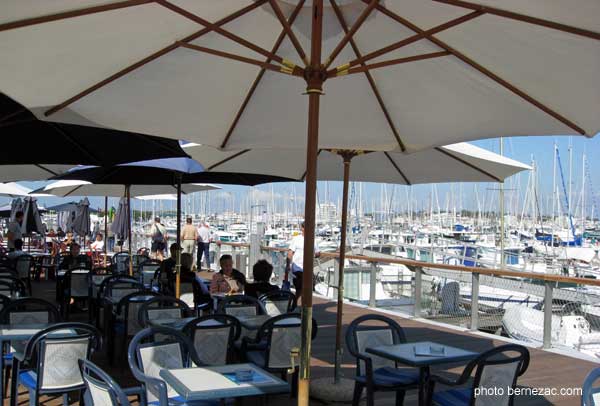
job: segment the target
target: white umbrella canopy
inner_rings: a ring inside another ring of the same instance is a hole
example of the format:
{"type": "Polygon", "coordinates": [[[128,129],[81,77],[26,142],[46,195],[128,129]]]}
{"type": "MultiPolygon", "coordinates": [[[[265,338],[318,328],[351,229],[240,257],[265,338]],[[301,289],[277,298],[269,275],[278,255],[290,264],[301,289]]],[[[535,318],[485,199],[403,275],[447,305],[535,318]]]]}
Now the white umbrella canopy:
{"type": "MultiPolygon", "coordinates": [[[[60,197],[79,196],[104,196],[121,197],[126,195],[126,185],[100,184],[94,184],[86,181],[72,180],[60,180],[51,183],[35,191],[49,194],[60,197]]],[[[171,185],[131,185],[130,190],[131,197],[142,196],[156,194],[168,194],[176,191],[176,187],[171,185]]],[[[208,184],[182,184],[182,193],[186,194],[210,190],[221,189],[217,186],[208,184]]]]}
{"type": "MultiPolygon", "coordinates": [[[[352,159],[352,169],[349,181],[357,181],[402,184],[438,183],[449,182],[499,182],[523,170],[531,169],[527,165],[467,143],[460,143],[417,152],[411,154],[396,152],[373,152],[359,154],[352,159]]],[[[193,158],[202,164],[208,171],[225,172],[236,172],[266,174],[271,173],[297,180],[303,180],[306,170],[306,151],[301,149],[284,149],[278,150],[260,149],[236,151],[225,151],[203,145],[190,145],[183,148],[193,158]]],[[[343,180],[343,161],[336,152],[321,150],[318,156],[317,179],[322,180],[343,180]]]]}
{"type": "Polygon", "coordinates": [[[12,182],[10,183],[0,183],[0,196],[13,197],[24,196],[28,196],[32,189],[28,189],[16,183],[12,182]]]}
{"type": "MultiPolygon", "coordinates": [[[[228,148],[305,148],[307,111],[305,65],[295,48],[302,48],[302,55],[310,55],[312,0],[166,1],[32,1],[6,0],[0,18],[0,88],[43,118],[162,135],[228,148]],[[295,47],[277,17],[279,10],[292,28],[295,47]],[[263,67],[230,58],[224,52],[251,59],[263,67]]],[[[570,2],[474,1],[443,0],[431,1],[409,0],[338,0],[324,2],[322,58],[329,71],[321,103],[319,147],[379,150],[399,149],[413,151],[460,141],[512,135],[586,134],[593,137],[600,129],[600,83],[596,78],[600,67],[600,4],[595,0],[580,0],[574,8],[570,2]],[[351,41],[346,41],[331,63],[327,60],[345,37],[345,30],[357,27],[351,41]],[[394,43],[391,53],[377,52],[394,43]]]]}

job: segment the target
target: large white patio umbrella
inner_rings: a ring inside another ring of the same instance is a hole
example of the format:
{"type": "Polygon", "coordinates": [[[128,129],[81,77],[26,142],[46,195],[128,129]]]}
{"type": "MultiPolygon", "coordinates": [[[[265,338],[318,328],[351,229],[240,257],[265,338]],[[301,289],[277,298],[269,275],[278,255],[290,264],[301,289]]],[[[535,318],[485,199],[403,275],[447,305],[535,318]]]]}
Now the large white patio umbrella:
{"type": "MultiPolygon", "coordinates": [[[[369,152],[320,150],[318,156],[317,180],[343,180],[341,228],[339,258],[334,377],[334,383],[339,383],[341,378],[343,294],[345,256],[346,248],[348,197],[349,181],[357,181],[402,184],[407,185],[429,183],[456,182],[500,182],[517,173],[531,168],[527,165],[467,143],[459,143],[451,145],[425,150],[410,154],[398,152],[369,152]],[[351,161],[355,170],[350,172],[351,161]]],[[[273,150],[261,149],[234,151],[222,151],[209,146],[194,144],[183,145],[185,151],[204,166],[207,171],[232,172],[267,173],[271,172],[294,179],[303,180],[306,173],[306,164],[304,150],[284,149],[273,150]]],[[[336,396],[340,397],[348,387],[342,386],[336,396]]],[[[351,397],[352,393],[344,393],[351,397]]]]}
{"type": "MultiPolygon", "coordinates": [[[[499,9],[492,0],[260,0],[212,1],[148,0],[31,1],[5,0],[0,18],[0,88],[45,118],[161,135],[235,149],[256,148],[307,148],[305,219],[306,232],[304,268],[307,284],[312,278],[317,149],[388,150],[414,151],[461,141],[491,137],[540,134],[596,134],[600,128],[600,81],[596,80],[600,65],[600,4],[595,0],[580,0],[575,8],[571,2],[542,2],[505,0],[499,9]]],[[[308,405],[312,292],[306,291],[303,300],[303,339],[298,400],[300,405],[308,405]]]]}
{"type": "MultiPolygon", "coordinates": [[[[125,196],[127,187],[125,185],[107,184],[94,184],[88,181],[74,180],[59,180],[54,181],[43,187],[34,191],[46,193],[59,197],[82,196],[102,196],[121,197],[125,196]]],[[[176,186],[172,185],[130,185],[130,196],[135,197],[158,194],[168,194],[176,192],[176,186]]],[[[218,186],[207,184],[182,184],[182,193],[187,194],[202,191],[220,189],[218,186]]]]}
{"type": "Polygon", "coordinates": [[[26,196],[32,191],[14,182],[8,183],[0,183],[0,196],[4,196],[14,198],[12,197],[26,196]]]}

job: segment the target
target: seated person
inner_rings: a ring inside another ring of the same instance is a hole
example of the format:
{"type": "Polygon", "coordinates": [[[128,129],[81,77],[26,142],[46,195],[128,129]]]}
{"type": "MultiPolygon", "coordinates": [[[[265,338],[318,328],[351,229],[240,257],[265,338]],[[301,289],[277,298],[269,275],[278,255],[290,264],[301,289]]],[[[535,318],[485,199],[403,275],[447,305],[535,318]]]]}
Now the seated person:
{"type": "Polygon", "coordinates": [[[233,268],[233,260],[231,255],[226,254],[221,256],[219,261],[221,268],[221,270],[213,276],[210,286],[210,294],[219,293],[233,294],[243,292],[246,283],[245,276],[237,270],[233,268]]]}
{"type": "Polygon", "coordinates": [[[80,245],[74,242],[72,242],[69,249],[70,255],[64,257],[62,261],[59,266],[59,270],[69,270],[80,267],[81,262],[79,257],[80,253],[80,245]]]}
{"type": "MultiPolygon", "coordinates": [[[[176,257],[179,246],[176,242],[170,245],[170,257],[162,261],[159,270],[161,277],[161,281],[166,281],[166,286],[161,287],[165,290],[164,294],[169,294],[174,295],[175,291],[176,271],[175,269],[176,265],[176,257]]],[[[188,265],[184,255],[182,253],[181,260],[180,283],[190,282],[195,278],[195,274],[188,265]]]]}
{"type": "Polygon", "coordinates": [[[90,242],[90,249],[97,252],[99,251],[103,251],[104,247],[104,243],[102,234],[98,233],[94,242],[90,242]]]}
{"type": "Polygon", "coordinates": [[[21,239],[15,239],[14,244],[14,246],[15,250],[11,252],[8,253],[8,257],[14,265],[15,264],[18,257],[26,254],[27,253],[22,250],[23,244],[23,240],[21,239]]]}
{"type": "Polygon", "coordinates": [[[272,275],[273,267],[267,260],[258,260],[253,267],[253,274],[254,282],[245,285],[245,294],[257,298],[266,293],[279,290],[278,286],[270,284],[269,282],[272,275]]]}

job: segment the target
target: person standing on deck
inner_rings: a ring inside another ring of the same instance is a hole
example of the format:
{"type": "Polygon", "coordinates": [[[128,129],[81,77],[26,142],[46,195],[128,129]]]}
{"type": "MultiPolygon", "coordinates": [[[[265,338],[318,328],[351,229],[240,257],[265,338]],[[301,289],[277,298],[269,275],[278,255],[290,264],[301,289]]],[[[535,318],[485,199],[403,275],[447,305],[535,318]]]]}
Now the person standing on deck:
{"type": "Polygon", "coordinates": [[[192,225],[192,218],[187,216],[186,221],[186,225],[182,228],[181,233],[182,252],[189,254],[193,257],[195,250],[195,245],[198,238],[198,231],[195,226],[192,225]]]}
{"type": "Polygon", "coordinates": [[[8,229],[7,240],[7,247],[10,253],[15,250],[15,241],[18,239],[22,240],[22,224],[24,216],[23,211],[18,211],[15,215],[15,220],[9,223],[8,229]]]}
{"type": "Polygon", "coordinates": [[[203,254],[206,259],[206,265],[209,270],[210,268],[210,255],[209,250],[211,239],[211,234],[209,226],[207,222],[201,222],[198,231],[198,244],[197,261],[197,265],[198,269],[201,269],[203,254]]]}
{"type": "MultiPolygon", "coordinates": [[[[303,286],[303,269],[304,247],[304,231],[305,233],[304,222],[301,225],[301,233],[293,238],[288,249],[288,258],[291,263],[290,267],[292,272],[293,282],[296,292],[295,294],[297,298],[301,297],[303,286]]],[[[320,255],[319,249],[315,241],[314,249],[315,257],[319,257],[320,255]]],[[[286,271],[286,281],[288,275],[286,271]]],[[[312,289],[311,285],[310,289],[312,289]]]]}
{"type": "Polygon", "coordinates": [[[151,237],[152,241],[151,248],[151,253],[157,260],[162,261],[164,260],[164,253],[166,246],[168,237],[167,232],[165,227],[160,221],[160,217],[155,217],[154,222],[151,228],[151,237]]]}

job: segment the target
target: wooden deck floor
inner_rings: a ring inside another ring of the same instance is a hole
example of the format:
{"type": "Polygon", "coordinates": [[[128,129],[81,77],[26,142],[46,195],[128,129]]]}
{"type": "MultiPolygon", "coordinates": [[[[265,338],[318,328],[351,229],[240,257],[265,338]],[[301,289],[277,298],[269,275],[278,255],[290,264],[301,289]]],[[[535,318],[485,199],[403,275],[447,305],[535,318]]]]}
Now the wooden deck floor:
{"type": "MultiPolygon", "coordinates": [[[[579,388],[588,372],[599,365],[595,363],[536,349],[531,349],[531,362],[528,370],[518,383],[521,387],[542,388],[579,388]]],[[[502,344],[504,341],[474,335],[467,332],[460,332],[401,317],[394,317],[405,330],[409,341],[429,340],[480,352],[502,344]]],[[[335,303],[315,297],[314,316],[319,326],[318,336],[313,343],[312,378],[332,376],[333,370],[335,331],[335,303]]],[[[524,405],[533,406],[551,405],[572,406],[580,403],[579,397],[558,396],[521,396],[516,398],[515,405],[524,405]]],[[[131,386],[137,384],[129,371],[125,357],[115,363],[115,367],[109,367],[106,361],[105,352],[96,355],[94,360],[124,386],[131,386]]],[[[373,310],[352,305],[345,305],[343,325],[347,325],[355,318],[373,310]]],[[[50,299],[54,297],[54,283],[34,283],[34,296],[50,299]]],[[[345,377],[352,377],[354,373],[353,361],[346,353],[343,362],[343,369],[345,377]]],[[[294,402],[287,396],[271,397],[268,405],[288,405],[294,402]]],[[[379,393],[376,398],[376,404],[381,406],[394,405],[393,398],[379,393]]],[[[433,371],[454,375],[459,374],[463,365],[453,365],[443,371],[439,370],[433,371]]],[[[404,405],[416,405],[416,391],[408,392],[404,405]]],[[[61,404],[61,400],[42,397],[42,404],[52,406],[61,404]]],[[[19,398],[19,405],[28,405],[28,399],[22,388],[19,398]]],[[[75,313],[72,320],[84,321],[87,315],[83,313],[75,313]]],[[[253,405],[253,401],[246,401],[244,405],[253,405]]],[[[8,406],[8,399],[4,399],[4,405],[8,406]]],[[[317,405],[322,404],[315,400],[312,404],[317,405]]]]}

